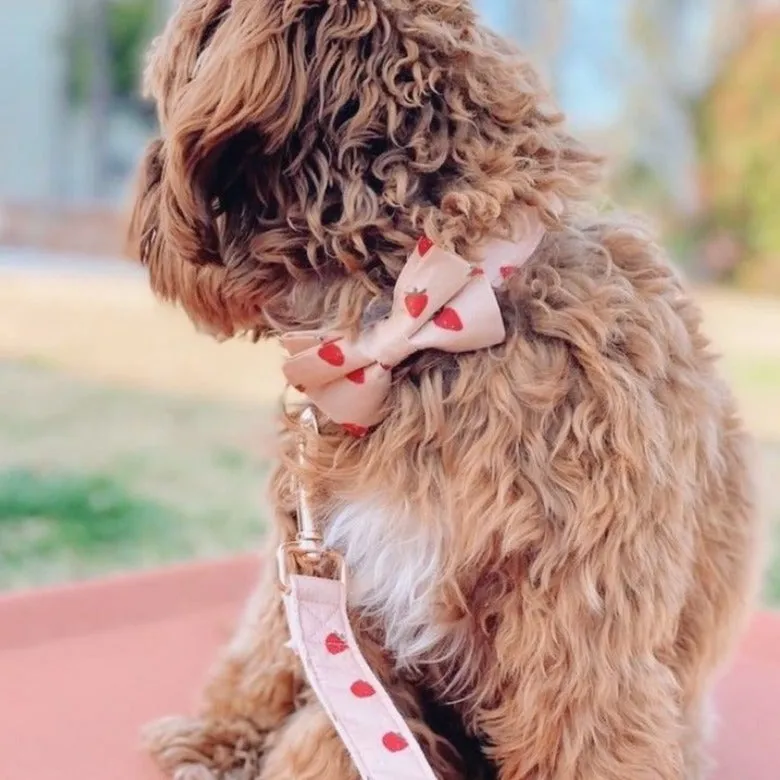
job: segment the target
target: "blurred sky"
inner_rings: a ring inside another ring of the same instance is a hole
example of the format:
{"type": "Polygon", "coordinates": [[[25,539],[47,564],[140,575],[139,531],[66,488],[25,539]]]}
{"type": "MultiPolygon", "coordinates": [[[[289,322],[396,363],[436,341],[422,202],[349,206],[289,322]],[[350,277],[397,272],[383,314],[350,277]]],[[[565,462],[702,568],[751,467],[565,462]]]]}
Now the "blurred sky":
{"type": "Polygon", "coordinates": [[[620,0],[572,0],[568,34],[564,41],[560,79],[557,85],[560,102],[567,107],[572,120],[581,126],[594,125],[608,125],[617,121],[621,108],[620,91],[614,77],[615,71],[611,66],[619,60],[624,41],[621,31],[624,25],[621,17],[625,12],[625,3],[620,0]]]}
{"type": "MultiPolygon", "coordinates": [[[[563,34],[561,58],[556,86],[560,103],[566,106],[573,121],[580,125],[591,126],[609,125],[615,121],[621,110],[621,94],[611,66],[619,57],[623,42],[622,14],[626,11],[624,0],[569,0],[570,15],[563,34]]],[[[522,37],[522,29],[518,30],[517,6],[504,0],[482,0],[477,4],[486,23],[497,31],[517,30],[522,37]]]]}
{"type": "MultiPolygon", "coordinates": [[[[557,65],[554,85],[560,104],[565,107],[572,122],[580,128],[604,128],[618,123],[625,106],[625,91],[629,82],[627,76],[640,66],[627,35],[631,3],[624,0],[567,0],[557,65]]],[[[712,3],[708,0],[689,0],[680,6],[684,14],[675,36],[678,50],[685,54],[679,64],[694,88],[705,85],[710,76],[705,60],[705,42],[712,13],[712,3]]],[[[500,32],[510,30],[521,40],[534,34],[524,35],[523,26],[538,18],[539,4],[526,2],[521,13],[511,0],[477,0],[476,4],[487,24],[500,32]]],[[[777,0],[764,0],[756,5],[777,6],[777,0]]],[[[538,0],[543,3],[555,0],[538,0]]]]}

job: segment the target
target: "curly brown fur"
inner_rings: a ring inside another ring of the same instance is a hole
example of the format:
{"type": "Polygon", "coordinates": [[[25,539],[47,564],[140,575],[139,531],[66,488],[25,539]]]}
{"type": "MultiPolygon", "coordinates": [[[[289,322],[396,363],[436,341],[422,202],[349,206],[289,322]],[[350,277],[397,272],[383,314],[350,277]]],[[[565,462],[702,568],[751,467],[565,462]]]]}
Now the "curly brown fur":
{"type": "MultiPolygon", "coordinates": [[[[269,546],[294,534],[293,476],[309,485],[319,517],[331,518],[345,506],[379,505],[387,517],[410,518],[436,551],[436,573],[426,592],[435,639],[407,658],[394,657],[381,613],[355,607],[358,640],[407,717],[441,778],[496,776],[504,780],[697,780],[705,774],[704,713],[711,676],[729,649],[749,606],[757,535],[742,429],[700,327],[699,314],[658,248],[632,225],[584,215],[598,162],[569,138],[530,66],[503,41],[481,27],[465,0],[185,0],[154,49],[147,82],[160,110],[162,137],[147,151],[130,237],[158,295],[180,304],[198,325],[221,337],[249,331],[258,338],[304,327],[356,326],[370,307],[389,300],[398,272],[421,232],[470,258],[486,238],[511,235],[522,207],[538,206],[551,229],[536,255],[500,296],[509,337],[500,347],[460,356],[418,355],[396,370],[386,421],[360,442],[325,421],[303,469],[295,461],[296,414],[287,417],[273,493],[278,519],[269,546]],[[550,207],[557,196],[567,205],[562,217],[550,207]]],[[[269,573],[212,678],[199,719],[166,721],[150,731],[150,743],[164,768],[175,778],[350,779],[354,772],[289,651],[278,593],[269,573]]],[[[402,521],[376,529],[389,547],[406,529],[402,521]]]]}

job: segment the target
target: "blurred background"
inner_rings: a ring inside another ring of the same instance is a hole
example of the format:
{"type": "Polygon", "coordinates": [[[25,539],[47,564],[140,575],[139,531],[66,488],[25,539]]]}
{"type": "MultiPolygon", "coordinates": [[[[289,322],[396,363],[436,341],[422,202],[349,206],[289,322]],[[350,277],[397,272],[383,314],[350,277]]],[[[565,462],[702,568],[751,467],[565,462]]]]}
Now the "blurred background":
{"type": "MultiPolygon", "coordinates": [[[[152,300],[141,271],[120,259],[125,210],[132,173],[156,119],[137,91],[144,50],[171,10],[170,0],[31,0],[5,4],[0,46],[0,590],[67,581],[113,572],[254,549],[262,533],[266,513],[264,491],[281,384],[275,347],[236,342],[218,345],[195,333],[182,315],[152,300]]],[[[759,445],[755,471],[774,541],[780,539],[780,120],[780,3],[752,0],[480,0],[479,8],[489,25],[516,38],[542,68],[576,133],[609,157],[608,196],[652,219],[694,287],[713,338],[759,445]]],[[[764,599],[780,605],[780,558],[771,554],[764,599]]]]}

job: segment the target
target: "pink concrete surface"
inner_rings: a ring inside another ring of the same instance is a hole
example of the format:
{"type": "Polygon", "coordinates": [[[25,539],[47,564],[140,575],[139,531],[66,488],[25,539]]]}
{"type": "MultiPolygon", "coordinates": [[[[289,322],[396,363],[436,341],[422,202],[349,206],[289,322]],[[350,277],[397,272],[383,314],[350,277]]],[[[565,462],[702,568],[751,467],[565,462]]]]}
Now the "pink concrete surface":
{"type": "MultiPolygon", "coordinates": [[[[0,598],[0,780],[158,780],[158,774],[137,747],[139,726],[156,716],[191,710],[198,689],[218,646],[228,638],[242,603],[251,588],[259,562],[250,557],[174,568],[157,572],[0,598]]],[[[722,719],[715,744],[720,767],[714,780],[780,780],[780,615],[758,614],[733,665],[717,691],[722,719]]]]}

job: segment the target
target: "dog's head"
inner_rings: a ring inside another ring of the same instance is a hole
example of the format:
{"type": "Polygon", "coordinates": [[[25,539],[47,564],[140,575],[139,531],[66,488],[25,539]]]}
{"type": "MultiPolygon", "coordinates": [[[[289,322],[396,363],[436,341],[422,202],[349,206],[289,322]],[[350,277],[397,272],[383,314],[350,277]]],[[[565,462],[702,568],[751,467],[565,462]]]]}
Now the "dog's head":
{"type": "Polygon", "coordinates": [[[147,74],[147,89],[158,105],[162,136],[147,149],[131,226],[131,249],[149,268],[152,286],[162,297],[180,303],[195,322],[220,337],[247,330],[260,334],[332,323],[354,324],[370,299],[387,294],[420,233],[464,253],[488,235],[508,232],[524,202],[546,209],[552,195],[576,199],[593,176],[594,161],[561,130],[561,116],[549,109],[534,72],[506,43],[480,26],[465,0],[185,0],[154,46],[147,74]]]}

